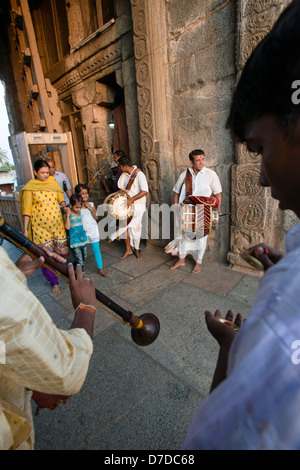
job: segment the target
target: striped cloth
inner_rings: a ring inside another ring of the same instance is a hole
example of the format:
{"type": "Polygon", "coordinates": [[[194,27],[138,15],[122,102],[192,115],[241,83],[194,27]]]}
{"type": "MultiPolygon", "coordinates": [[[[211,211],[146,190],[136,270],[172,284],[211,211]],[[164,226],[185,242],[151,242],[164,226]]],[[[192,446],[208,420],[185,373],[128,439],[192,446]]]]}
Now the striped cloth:
{"type": "Polygon", "coordinates": [[[10,259],[4,249],[0,246],[0,281],[1,285],[0,298],[0,344],[1,348],[0,379],[0,449],[34,449],[34,438],[30,400],[32,392],[27,389],[56,394],[73,395],[79,391],[85,379],[93,346],[91,339],[84,329],[75,329],[64,331],[57,329],[52,320],[42,305],[27,287],[26,278],[10,259]]]}

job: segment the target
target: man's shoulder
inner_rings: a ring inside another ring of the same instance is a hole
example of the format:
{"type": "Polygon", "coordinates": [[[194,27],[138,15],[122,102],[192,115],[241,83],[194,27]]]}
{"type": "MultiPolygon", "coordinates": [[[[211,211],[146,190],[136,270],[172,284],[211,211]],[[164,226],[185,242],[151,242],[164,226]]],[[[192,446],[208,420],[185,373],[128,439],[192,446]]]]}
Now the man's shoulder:
{"type": "Polygon", "coordinates": [[[54,176],[63,177],[67,176],[62,172],[58,171],[57,171],[56,170],[54,176]]]}
{"type": "Polygon", "coordinates": [[[188,170],[192,175],[192,170],[191,172],[192,168],[191,167],[187,167],[187,168],[180,172],[178,179],[178,180],[185,177],[187,173],[188,170]]]}
{"type": "Polygon", "coordinates": [[[204,172],[208,173],[206,174],[217,175],[216,171],[211,169],[212,168],[204,167],[203,168],[204,172]]]}
{"type": "Polygon", "coordinates": [[[145,172],[141,169],[139,168],[137,168],[137,175],[141,175],[146,176],[145,172]]]}

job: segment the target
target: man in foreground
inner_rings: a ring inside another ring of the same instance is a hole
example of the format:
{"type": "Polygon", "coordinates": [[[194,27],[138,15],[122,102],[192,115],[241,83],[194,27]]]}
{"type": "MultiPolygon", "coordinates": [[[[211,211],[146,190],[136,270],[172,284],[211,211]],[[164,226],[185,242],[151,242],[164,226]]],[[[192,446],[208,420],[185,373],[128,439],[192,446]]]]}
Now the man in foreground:
{"type": "MultiPolygon", "coordinates": [[[[205,312],[207,327],[220,346],[219,355],[210,395],[199,408],[186,437],[184,449],[300,449],[300,374],[299,363],[300,317],[299,288],[300,282],[300,225],[296,225],[286,234],[286,254],[282,255],[263,245],[254,247],[248,251],[260,260],[267,270],[261,280],[256,299],[244,324],[239,313],[234,321],[241,328],[237,333],[226,324],[218,322],[221,313],[218,309],[214,315],[209,311],[205,312]]],[[[283,210],[291,209],[300,218],[300,107],[293,102],[292,95],[294,91],[292,86],[300,77],[300,54],[298,46],[300,39],[300,1],[294,0],[284,11],[270,33],[257,47],[247,62],[234,95],[228,125],[235,138],[247,145],[250,151],[261,153],[261,165],[260,182],[263,186],[270,186],[273,197],[279,201],[279,207],[283,210]]],[[[235,314],[230,310],[226,316],[228,320],[233,320],[235,314]]]]}
{"type": "MultiPolygon", "coordinates": [[[[94,281],[88,279],[78,266],[76,272],[76,279],[72,264],[68,266],[71,296],[75,314],[70,330],[64,331],[57,328],[43,306],[28,288],[26,278],[42,266],[45,261],[43,257],[33,261],[28,255],[23,255],[15,265],[8,256],[4,248],[0,247],[0,279],[1,283],[0,332],[1,349],[0,378],[0,450],[34,450],[34,433],[30,400],[33,392],[39,392],[35,397],[44,402],[49,400],[48,394],[73,395],[79,391],[85,380],[93,347],[92,340],[96,301],[94,281]]],[[[47,254],[54,257],[57,261],[65,262],[64,258],[44,248],[47,254]]]]}

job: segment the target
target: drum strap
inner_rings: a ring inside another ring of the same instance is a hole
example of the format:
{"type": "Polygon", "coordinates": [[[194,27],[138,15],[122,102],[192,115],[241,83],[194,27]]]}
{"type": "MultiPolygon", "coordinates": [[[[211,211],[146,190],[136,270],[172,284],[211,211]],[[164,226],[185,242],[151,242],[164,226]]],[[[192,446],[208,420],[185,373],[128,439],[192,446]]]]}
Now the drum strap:
{"type": "Polygon", "coordinates": [[[189,199],[193,204],[203,204],[207,206],[211,206],[214,208],[218,207],[219,201],[216,197],[192,196],[190,196],[189,199]]]}
{"type": "Polygon", "coordinates": [[[125,189],[127,190],[125,191],[129,191],[139,171],[141,171],[140,169],[136,168],[131,174],[125,189]]]}
{"type": "Polygon", "coordinates": [[[188,203],[192,202],[194,204],[201,204],[210,205],[213,207],[217,207],[219,202],[217,198],[213,197],[193,196],[192,195],[193,190],[192,185],[192,176],[191,172],[187,169],[185,178],[183,182],[183,185],[185,182],[186,186],[186,196],[185,203],[187,199],[189,199],[188,203]]]}
{"type": "Polygon", "coordinates": [[[190,197],[191,196],[193,191],[192,184],[192,176],[191,172],[187,169],[185,178],[182,185],[182,187],[184,183],[186,186],[186,198],[190,197]]]}

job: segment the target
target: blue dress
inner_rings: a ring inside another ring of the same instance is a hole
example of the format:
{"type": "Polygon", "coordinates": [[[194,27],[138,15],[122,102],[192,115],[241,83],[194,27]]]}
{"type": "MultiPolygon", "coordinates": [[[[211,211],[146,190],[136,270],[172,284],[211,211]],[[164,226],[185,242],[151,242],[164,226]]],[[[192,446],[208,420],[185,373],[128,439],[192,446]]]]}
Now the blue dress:
{"type": "Polygon", "coordinates": [[[83,267],[85,261],[87,257],[87,246],[88,242],[86,233],[83,227],[80,212],[78,216],[70,215],[70,219],[69,242],[70,250],[75,260],[74,264],[74,268],[76,268],[76,265],[79,264],[83,267]]]}
{"type": "Polygon", "coordinates": [[[82,223],[81,215],[79,212],[79,216],[74,216],[70,213],[70,222],[71,226],[69,232],[69,244],[70,248],[74,248],[81,247],[87,245],[87,236],[82,223]]]}

